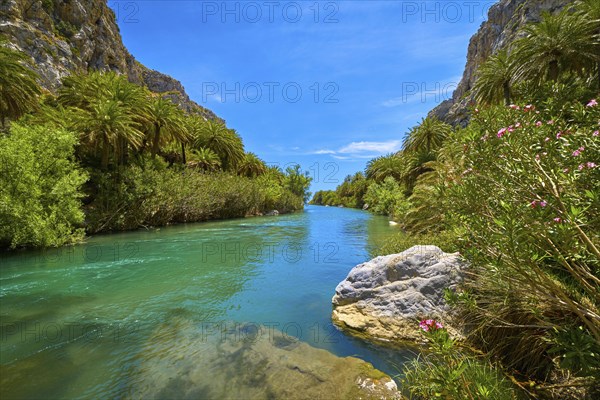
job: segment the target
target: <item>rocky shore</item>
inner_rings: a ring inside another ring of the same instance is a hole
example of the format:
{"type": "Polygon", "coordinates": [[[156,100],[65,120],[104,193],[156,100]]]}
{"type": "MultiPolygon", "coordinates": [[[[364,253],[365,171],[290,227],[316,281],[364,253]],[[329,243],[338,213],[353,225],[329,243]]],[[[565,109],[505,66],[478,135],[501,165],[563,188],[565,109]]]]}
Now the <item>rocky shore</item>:
{"type": "Polygon", "coordinates": [[[338,285],[332,301],[333,305],[332,319],[336,325],[352,334],[368,340],[383,342],[398,342],[419,340],[421,336],[418,324],[420,319],[433,318],[442,321],[452,336],[460,337],[460,331],[452,326],[452,318],[444,297],[444,288],[453,289],[462,281],[466,265],[460,255],[447,253],[435,246],[415,246],[401,253],[377,257],[353,268],[345,280],[338,285]]]}

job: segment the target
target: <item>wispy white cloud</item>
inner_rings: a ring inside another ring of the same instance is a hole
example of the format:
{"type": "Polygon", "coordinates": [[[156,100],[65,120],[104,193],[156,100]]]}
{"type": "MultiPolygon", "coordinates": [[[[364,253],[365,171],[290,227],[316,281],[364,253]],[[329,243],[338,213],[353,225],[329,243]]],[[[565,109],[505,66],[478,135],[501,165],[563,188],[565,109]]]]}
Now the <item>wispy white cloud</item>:
{"type": "Polygon", "coordinates": [[[315,151],[310,154],[314,154],[319,155],[326,154],[335,154],[336,152],[337,151],[326,149],[322,149],[315,151]]]}
{"type": "Polygon", "coordinates": [[[370,153],[377,153],[379,154],[392,152],[398,150],[401,144],[400,140],[389,140],[391,141],[377,142],[365,141],[357,142],[353,142],[345,146],[338,150],[339,153],[346,154],[353,154],[369,152],[370,153]]]}
{"type": "Polygon", "coordinates": [[[382,155],[398,151],[401,147],[401,140],[390,140],[381,142],[369,141],[352,142],[343,146],[336,150],[326,149],[320,149],[312,152],[309,154],[322,155],[329,155],[334,158],[340,160],[357,160],[370,159],[382,155]]]}

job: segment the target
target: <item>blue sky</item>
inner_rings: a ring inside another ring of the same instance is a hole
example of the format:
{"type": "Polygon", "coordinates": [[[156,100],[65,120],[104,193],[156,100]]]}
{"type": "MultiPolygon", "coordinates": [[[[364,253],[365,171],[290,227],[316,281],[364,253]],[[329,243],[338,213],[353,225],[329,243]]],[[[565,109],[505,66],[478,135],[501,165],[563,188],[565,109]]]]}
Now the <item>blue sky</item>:
{"type": "Polygon", "coordinates": [[[364,169],[367,161],[376,156],[398,150],[405,133],[441,101],[449,97],[462,76],[469,39],[477,30],[494,1],[198,1],[110,1],[109,5],[115,10],[125,45],[138,60],[147,66],[170,75],[181,81],[192,99],[215,112],[242,135],[247,150],[256,153],[269,164],[297,163],[313,174],[312,190],[333,189],[347,175],[364,169]]]}

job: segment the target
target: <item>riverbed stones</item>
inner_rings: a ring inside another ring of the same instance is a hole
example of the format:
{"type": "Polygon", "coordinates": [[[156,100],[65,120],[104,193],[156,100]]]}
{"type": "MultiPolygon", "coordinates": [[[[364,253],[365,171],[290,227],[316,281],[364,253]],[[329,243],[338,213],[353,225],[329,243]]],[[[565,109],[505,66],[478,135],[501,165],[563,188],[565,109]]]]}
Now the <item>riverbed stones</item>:
{"type": "Polygon", "coordinates": [[[364,338],[379,341],[392,342],[410,340],[419,340],[421,336],[418,325],[418,320],[426,318],[434,318],[442,321],[453,336],[460,336],[458,331],[453,328],[449,308],[444,299],[444,288],[454,289],[462,281],[466,264],[458,253],[452,254],[444,252],[436,246],[415,246],[401,253],[378,257],[352,268],[346,279],[337,286],[332,302],[334,307],[332,317],[335,324],[348,331],[364,338]]]}
{"type": "Polygon", "coordinates": [[[231,323],[223,324],[196,324],[177,318],[158,328],[141,351],[127,397],[149,399],[367,399],[402,399],[396,384],[390,377],[374,368],[371,364],[354,357],[339,357],[323,349],[318,349],[274,329],[252,324],[247,325],[231,323]]]}

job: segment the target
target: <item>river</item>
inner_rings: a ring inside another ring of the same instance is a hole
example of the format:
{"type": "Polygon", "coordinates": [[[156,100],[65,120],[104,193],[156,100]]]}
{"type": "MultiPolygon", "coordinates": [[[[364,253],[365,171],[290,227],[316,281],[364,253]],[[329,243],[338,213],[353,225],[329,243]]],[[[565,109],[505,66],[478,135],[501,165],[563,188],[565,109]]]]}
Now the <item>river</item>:
{"type": "Polygon", "coordinates": [[[0,259],[0,398],[125,398],[148,339],[157,327],[175,317],[190,321],[204,334],[215,334],[223,324],[234,333],[239,326],[252,329],[267,326],[340,356],[354,356],[370,362],[377,368],[391,375],[397,374],[409,353],[370,345],[340,332],[331,323],[331,298],[337,285],[354,265],[369,259],[373,250],[395,231],[384,218],[357,210],[329,207],[307,206],[304,212],[274,217],[261,217],[172,226],[156,229],[90,237],[85,244],[46,251],[30,251],[4,255],[0,259]]]}

